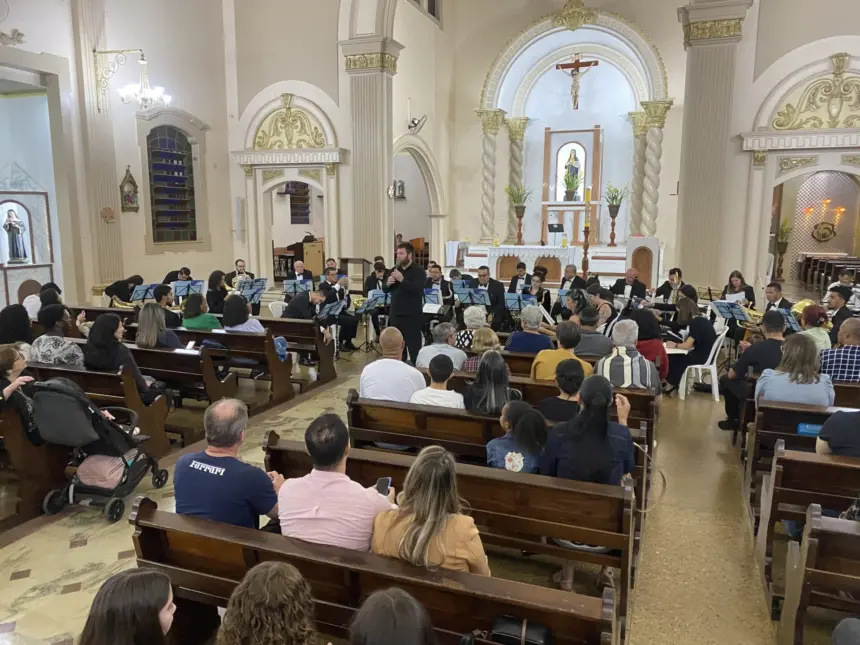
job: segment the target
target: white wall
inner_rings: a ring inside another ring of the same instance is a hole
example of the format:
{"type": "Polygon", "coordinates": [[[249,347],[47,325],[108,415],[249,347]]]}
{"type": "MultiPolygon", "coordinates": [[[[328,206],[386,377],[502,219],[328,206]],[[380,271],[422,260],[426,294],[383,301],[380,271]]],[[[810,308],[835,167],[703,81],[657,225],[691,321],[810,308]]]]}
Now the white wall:
{"type": "Polygon", "coordinates": [[[67,57],[73,65],[74,49],[71,18],[71,2],[59,0],[11,0],[10,15],[3,24],[3,31],[8,33],[12,28],[17,29],[25,34],[25,42],[16,47],[36,53],[47,53],[67,57]]]}
{"type": "MultiPolygon", "coordinates": [[[[394,228],[395,235],[400,232],[405,240],[424,237],[429,245],[430,229],[430,214],[431,208],[429,195],[418,165],[408,152],[394,156],[392,170],[394,179],[404,181],[406,198],[393,200],[392,205],[394,228]]],[[[435,258],[441,250],[431,248],[431,253],[435,258]]]]}

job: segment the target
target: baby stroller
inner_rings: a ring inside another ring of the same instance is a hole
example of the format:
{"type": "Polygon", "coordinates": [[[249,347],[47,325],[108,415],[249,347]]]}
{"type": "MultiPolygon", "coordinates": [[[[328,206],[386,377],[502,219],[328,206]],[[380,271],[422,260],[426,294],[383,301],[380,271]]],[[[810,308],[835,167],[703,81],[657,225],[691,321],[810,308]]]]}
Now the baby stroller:
{"type": "Polygon", "coordinates": [[[134,434],[138,421],[137,413],[129,409],[118,407],[103,408],[114,417],[113,422],[89,400],[84,391],[74,383],[66,379],[55,379],[50,381],[34,383],[32,396],[34,420],[45,442],[74,448],[70,466],[77,468],[68,485],[61,490],[51,490],[43,501],[43,511],[49,515],[58,513],[68,504],[102,507],[106,518],[111,522],[117,522],[123,517],[125,509],[123,498],[129,495],[146,475],[151,470],[153,486],[160,489],[168,482],[169,472],[159,468],[158,461],[145,453],[140,447],[149,437],[134,434]]]}

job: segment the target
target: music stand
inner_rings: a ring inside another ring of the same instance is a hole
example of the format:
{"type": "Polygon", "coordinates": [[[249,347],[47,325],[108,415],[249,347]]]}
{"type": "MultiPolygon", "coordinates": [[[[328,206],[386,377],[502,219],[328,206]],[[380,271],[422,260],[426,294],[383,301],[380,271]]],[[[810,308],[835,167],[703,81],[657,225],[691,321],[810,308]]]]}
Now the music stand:
{"type": "Polygon", "coordinates": [[[560,223],[551,223],[547,224],[548,242],[550,246],[561,246],[561,240],[564,235],[564,225],[560,223]]]}
{"type": "Polygon", "coordinates": [[[458,291],[468,291],[471,287],[470,281],[463,279],[458,279],[456,280],[451,280],[452,288],[455,292],[458,291]]]}
{"type": "Polygon", "coordinates": [[[719,315],[727,321],[732,320],[739,322],[749,322],[749,318],[743,308],[739,305],[737,303],[723,300],[712,301],[712,306],[719,315]]]}
{"type": "Polygon", "coordinates": [[[460,299],[462,305],[477,305],[490,306],[490,300],[488,291],[479,289],[469,289],[460,299]]]}
{"type": "Polygon", "coordinates": [[[787,328],[796,333],[803,331],[802,327],[792,313],[790,309],[778,309],[785,319],[787,328]]]}
{"type": "Polygon", "coordinates": [[[441,291],[434,288],[424,288],[424,304],[441,305],[441,291]]]}
{"type": "Polygon", "coordinates": [[[200,280],[195,280],[193,281],[177,281],[173,283],[174,296],[177,298],[184,298],[192,294],[203,294],[204,281],[200,280]]]}
{"type": "Polygon", "coordinates": [[[134,287],[130,299],[131,302],[143,302],[147,297],[152,298],[152,285],[142,285],[134,287]]]}
{"type": "Polygon", "coordinates": [[[284,295],[289,299],[303,292],[311,292],[313,284],[312,280],[284,280],[284,295]]]}
{"type": "Polygon", "coordinates": [[[263,293],[266,289],[267,283],[267,279],[256,279],[252,281],[242,281],[237,289],[238,293],[244,297],[250,304],[259,304],[263,293]]]}

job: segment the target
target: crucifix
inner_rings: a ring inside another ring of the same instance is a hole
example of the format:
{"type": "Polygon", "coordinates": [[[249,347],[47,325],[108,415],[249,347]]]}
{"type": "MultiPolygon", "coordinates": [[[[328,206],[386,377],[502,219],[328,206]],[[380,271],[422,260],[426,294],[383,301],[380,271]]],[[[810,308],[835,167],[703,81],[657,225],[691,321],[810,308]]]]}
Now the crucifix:
{"type": "Polygon", "coordinates": [[[591,68],[599,65],[599,62],[595,60],[591,61],[581,61],[581,54],[575,54],[572,59],[571,63],[556,64],[556,69],[568,73],[567,70],[570,70],[571,82],[571,96],[573,109],[578,111],[579,105],[579,101],[580,83],[581,79],[591,68]]]}

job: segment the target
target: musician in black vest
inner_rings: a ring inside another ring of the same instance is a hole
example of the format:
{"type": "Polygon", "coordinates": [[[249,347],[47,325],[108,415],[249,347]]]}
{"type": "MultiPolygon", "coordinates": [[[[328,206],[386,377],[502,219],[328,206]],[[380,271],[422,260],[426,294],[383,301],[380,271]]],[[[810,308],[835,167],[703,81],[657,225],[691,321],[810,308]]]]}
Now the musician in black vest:
{"type": "Polygon", "coordinates": [[[425,282],[425,289],[437,289],[441,292],[440,304],[454,306],[454,295],[452,286],[450,282],[445,280],[443,276],[442,269],[437,263],[429,268],[429,276],[425,282]]]}
{"type": "Polygon", "coordinates": [[[414,262],[414,246],[408,242],[402,242],[397,246],[396,255],[397,265],[392,269],[386,283],[391,299],[389,319],[389,326],[397,328],[401,333],[405,342],[403,357],[405,361],[407,353],[413,364],[417,361],[417,357],[421,347],[423,320],[423,293],[425,281],[425,271],[414,262]]]}
{"type": "Polygon", "coordinates": [[[507,314],[505,307],[505,290],[502,283],[490,277],[490,271],[488,266],[481,266],[478,270],[478,276],[476,281],[471,285],[475,289],[487,291],[490,303],[487,308],[488,316],[488,321],[494,331],[498,331],[507,314]]]}
{"type": "MultiPolygon", "coordinates": [[[[383,262],[377,258],[374,267],[374,271],[364,279],[363,294],[366,299],[371,291],[385,291],[388,272],[383,262]]],[[[379,315],[378,311],[374,311],[369,314],[377,337],[380,333],[379,315]]]]}
{"type": "MultiPolygon", "coordinates": [[[[325,304],[341,301],[345,301],[347,310],[350,305],[350,297],[347,290],[347,279],[345,275],[339,279],[337,269],[330,267],[325,269],[324,279],[320,284],[319,290],[325,297],[325,304]]],[[[357,349],[352,342],[356,336],[358,325],[358,318],[344,310],[338,317],[336,322],[340,327],[339,341],[341,350],[351,352],[357,349]]],[[[330,320],[327,324],[333,324],[335,320],[330,320]]]]}

